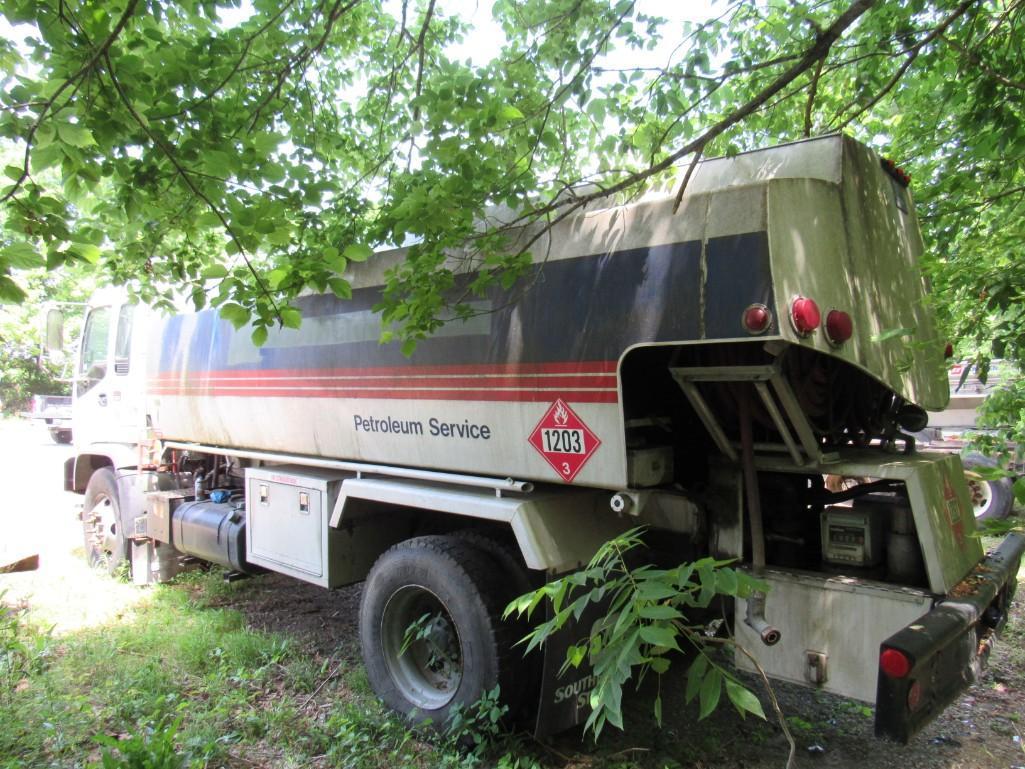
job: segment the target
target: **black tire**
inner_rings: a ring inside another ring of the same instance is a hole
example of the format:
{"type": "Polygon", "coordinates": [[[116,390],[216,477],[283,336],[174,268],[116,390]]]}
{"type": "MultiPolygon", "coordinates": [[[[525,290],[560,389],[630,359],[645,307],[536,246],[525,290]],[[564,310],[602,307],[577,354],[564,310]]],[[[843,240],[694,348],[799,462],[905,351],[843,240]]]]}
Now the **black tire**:
{"type": "Polygon", "coordinates": [[[489,555],[503,574],[508,600],[505,604],[526,593],[532,591],[544,582],[535,583],[523,560],[515,540],[511,537],[505,537],[501,533],[485,529],[463,529],[455,531],[452,535],[470,544],[489,555]]]}
{"type": "Polygon", "coordinates": [[[108,468],[102,468],[93,473],[88,483],[84,497],[82,514],[83,534],[86,559],[90,566],[97,569],[103,569],[112,574],[116,573],[127,560],[127,541],[122,530],[117,482],[113,471],[108,468]]]}
{"type": "MultiPolygon", "coordinates": [[[[545,578],[535,579],[525,565],[518,546],[514,538],[493,530],[483,529],[464,529],[452,533],[457,537],[473,545],[490,557],[501,574],[505,589],[502,598],[503,611],[512,601],[542,585],[545,578]]],[[[525,654],[526,644],[518,644],[532,629],[531,622],[524,617],[513,617],[507,620],[514,638],[513,661],[517,666],[513,690],[504,698],[512,716],[532,715],[541,684],[543,656],[539,648],[525,654]],[[524,708],[521,712],[516,712],[516,706],[524,708]]]]}
{"type": "Polygon", "coordinates": [[[71,430],[59,430],[54,437],[55,442],[64,445],[72,444],[72,434],[71,430]]]}
{"type": "Polygon", "coordinates": [[[975,468],[984,467],[990,468],[999,466],[995,460],[978,453],[971,453],[961,457],[976,520],[998,520],[1006,518],[1011,512],[1013,505],[1013,482],[1010,477],[988,480],[971,471],[975,468]]]}
{"type": "Polygon", "coordinates": [[[470,707],[499,684],[504,702],[514,690],[517,653],[511,649],[516,638],[510,626],[500,620],[506,588],[492,558],[471,543],[452,536],[422,536],[402,542],[385,552],[374,564],[365,583],[360,610],[360,634],[363,658],[372,688],[389,707],[418,724],[428,719],[435,728],[443,728],[455,706],[470,707]],[[431,618],[421,625],[427,635],[401,650],[408,629],[424,616],[431,618]]]}

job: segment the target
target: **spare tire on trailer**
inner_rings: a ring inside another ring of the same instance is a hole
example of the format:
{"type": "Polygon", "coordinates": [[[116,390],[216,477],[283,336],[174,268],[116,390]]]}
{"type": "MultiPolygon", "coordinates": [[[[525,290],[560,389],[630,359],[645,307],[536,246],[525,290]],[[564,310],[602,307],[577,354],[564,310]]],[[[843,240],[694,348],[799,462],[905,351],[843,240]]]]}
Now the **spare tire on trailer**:
{"type": "Polygon", "coordinates": [[[993,479],[987,479],[973,470],[978,467],[993,468],[999,466],[995,460],[978,453],[970,453],[961,457],[976,520],[997,520],[1005,518],[1010,514],[1013,506],[1013,480],[1008,477],[993,479]]]}
{"type": "Polygon", "coordinates": [[[470,707],[498,685],[503,693],[513,693],[519,655],[511,648],[517,639],[511,627],[501,619],[506,589],[491,557],[469,542],[453,536],[425,536],[404,541],[386,551],[373,566],[365,583],[360,611],[360,634],[363,658],[372,688],[387,705],[417,724],[429,719],[434,728],[442,728],[456,706],[470,707]]]}

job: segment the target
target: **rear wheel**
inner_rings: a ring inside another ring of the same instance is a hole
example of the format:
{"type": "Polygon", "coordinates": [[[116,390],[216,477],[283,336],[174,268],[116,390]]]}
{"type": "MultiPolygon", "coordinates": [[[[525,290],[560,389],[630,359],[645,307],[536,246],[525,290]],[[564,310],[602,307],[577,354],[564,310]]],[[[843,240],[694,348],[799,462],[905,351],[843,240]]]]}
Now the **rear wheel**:
{"type": "Polygon", "coordinates": [[[424,536],[402,542],[385,552],[370,570],[364,589],[360,613],[360,633],[363,656],[371,686],[388,706],[417,722],[428,718],[436,728],[444,725],[455,706],[469,707],[498,685],[505,696],[514,691],[516,655],[511,647],[517,638],[500,618],[506,591],[492,558],[469,542],[448,536],[424,536]]]}
{"type": "Polygon", "coordinates": [[[112,469],[104,468],[94,472],[90,479],[84,496],[82,518],[85,553],[88,564],[97,569],[104,569],[113,575],[127,560],[127,542],[121,529],[119,498],[116,479],[112,469]]]}

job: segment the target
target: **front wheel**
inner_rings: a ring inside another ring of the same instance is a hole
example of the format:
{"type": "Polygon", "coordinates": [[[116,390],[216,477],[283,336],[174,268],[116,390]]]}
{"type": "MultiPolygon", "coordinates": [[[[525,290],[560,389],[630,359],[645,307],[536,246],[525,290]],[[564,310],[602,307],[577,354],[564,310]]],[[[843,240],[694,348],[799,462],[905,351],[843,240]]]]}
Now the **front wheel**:
{"type": "Polygon", "coordinates": [[[104,468],[94,472],[90,479],[84,496],[82,516],[84,543],[86,559],[91,567],[104,569],[112,575],[127,561],[127,542],[121,529],[118,488],[115,476],[111,469],[104,468]]]}
{"type": "Polygon", "coordinates": [[[512,647],[516,635],[501,619],[506,589],[492,559],[471,543],[449,536],[425,536],[403,542],[386,551],[370,570],[364,589],[360,612],[360,634],[363,657],[372,688],[387,705],[417,723],[428,718],[435,727],[442,727],[456,706],[469,707],[498,685],[505,694],[514,690],[516,660],[512,647]]]}

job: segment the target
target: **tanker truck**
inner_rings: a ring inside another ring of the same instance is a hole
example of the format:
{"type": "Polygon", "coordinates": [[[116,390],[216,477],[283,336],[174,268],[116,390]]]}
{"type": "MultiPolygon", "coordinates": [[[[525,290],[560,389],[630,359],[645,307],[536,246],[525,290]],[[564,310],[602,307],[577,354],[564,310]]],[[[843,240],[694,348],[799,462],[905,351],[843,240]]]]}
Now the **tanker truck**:
{"type": "MultiPolygon", "coordinates": [[[[768,590],[712,607],[751,656],[738,655],[737,666],[875,705],[877,735],[905,742],[976,679],[1012,600],[1025,539],[1013,534],[984,554],[958,456],[921,451],[909,435],[948,400],[943,341],[937,338],[918,264],[923,246],[905,174],[853,139],[836,135],[700,162],[676,212],[673,194],[652,192],[623,205],[599,199],[540,235],[528,275],[512,288],[493,287],[475,301],[471,318],[448,322],[406,358],[394,344],[382,344],[378,304],[385,272],[405,257],[397,248],[350,267],[351,301],[315,294],[300,296],[301,329],[271,329],[262,347],[210,310],[165,317],[110,291],[93,297],[80,339],[74,395],[75,453],[65,466],[65,488],[84,495],[81,516],[87,558],[96,566],[129,565],[133,581],[145,583],[171,578],[185,556],[221,565],[230,575],[273,571],[329,589],[364,581],[359,621],[363,656],[373,689],[392,709],[441,723],[455,706],[470,704],[497,685],[512,706],[532,701],[539,731],[553,731],[585,720],[594,677],[582,669],[560,678],[566,647],[550,639],[538,661],[514,648],[518,630],[501,619],[503,607],[516,596],[587,563],[601,543],[631,528],[646,526],[653,560],[728,559],[760,576],[768,590]],[[409,645],[408,630],[424,617],[431,618],[409,645]]],[[[528,227],[512,234],[510,249],[540,233],[528,227]]],[[[458,292],[475,278],[466,272],[455,281],[458,292]]]]}

